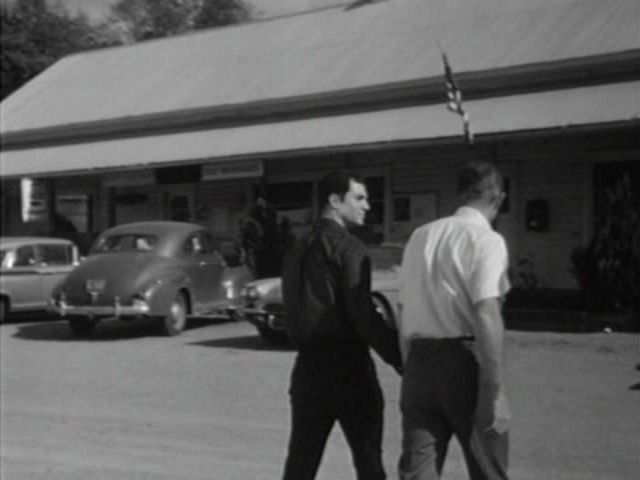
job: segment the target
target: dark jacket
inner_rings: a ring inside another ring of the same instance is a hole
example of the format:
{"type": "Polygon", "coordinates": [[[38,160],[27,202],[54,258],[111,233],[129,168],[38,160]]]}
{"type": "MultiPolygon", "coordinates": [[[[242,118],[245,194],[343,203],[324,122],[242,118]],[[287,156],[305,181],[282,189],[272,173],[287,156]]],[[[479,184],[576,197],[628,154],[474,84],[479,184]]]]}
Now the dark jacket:
{"type": "Polygon", "coordinates": [[[397,368],[401,365],[401,360],[396,331],[387,325],[375,309],[371,297],[371,264],[365,245],[341,226],[332,220],[322,219],[308,236],[297,243],[285,257],[283,275],[283,295],[287,330],[290,337],[299,350],[329,349],[348,346],[365,351],[369,345],[388,363],[397,368]]]}

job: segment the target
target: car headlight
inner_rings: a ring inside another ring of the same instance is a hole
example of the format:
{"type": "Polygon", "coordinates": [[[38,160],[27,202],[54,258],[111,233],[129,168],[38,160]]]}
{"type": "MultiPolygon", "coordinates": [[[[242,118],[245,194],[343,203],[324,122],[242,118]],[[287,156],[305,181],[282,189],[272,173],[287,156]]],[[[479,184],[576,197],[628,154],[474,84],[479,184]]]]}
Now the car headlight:
{"type": "Polygon", "coordinates": [[[258,300],[260,297],[260,293],[257,287],[253,286],[247,286],[243,288],[241,292],[241,296],[247,301],[252,302],[258,300]]]}

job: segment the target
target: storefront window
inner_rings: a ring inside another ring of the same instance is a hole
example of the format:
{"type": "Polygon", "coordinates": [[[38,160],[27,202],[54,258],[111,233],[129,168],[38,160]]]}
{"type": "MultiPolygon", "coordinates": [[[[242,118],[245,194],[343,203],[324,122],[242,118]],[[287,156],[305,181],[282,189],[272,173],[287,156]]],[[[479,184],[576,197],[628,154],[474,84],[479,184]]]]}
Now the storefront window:
{"type": "Polygon", "coordinates": [[[113,189],[111,193],[113,200],[110,204],[111,225],[140,221],[151,220],[162,218],[162,205],[160,193],[149,187],[122,187],[113,189]]]}
{"type": "Polygon", "coordinates": [[[269,205],[275,209],[280,222],[285,216],[289,221],[294,231],[307,227],[312,223],[312,204],[313,182],[289,182],[283,183],[269,184],[267,192],[266,199],[269,205]]]}
{"type": "Polygon", "coordinates": [[[55,200],[55,231],[61,233],[86,233],[91,231],[92,223],[92,219],[91,196],[87,194],[58,194],[55,200]]]}

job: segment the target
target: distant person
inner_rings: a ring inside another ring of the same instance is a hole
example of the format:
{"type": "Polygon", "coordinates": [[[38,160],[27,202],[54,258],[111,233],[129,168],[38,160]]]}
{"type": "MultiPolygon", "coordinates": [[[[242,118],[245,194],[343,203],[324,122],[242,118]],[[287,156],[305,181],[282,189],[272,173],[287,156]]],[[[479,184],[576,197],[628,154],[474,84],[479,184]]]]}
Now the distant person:
{"type": "Polygon", "coordinates": [[[249,215],[242,226],[241,231],[242,245],[244,249],[248,266],[258,278],[274,277],[281,274],[282,251],[276,210],[262,197],[258,197],[255,204],[250,210],[249,215]]]}
{"type": "Polygon", "coordinates": [[[464,167],[458,176],[458,190],[461,206],[452,216],[429,223],[414,231],[404,251],[400,277],[400,300],[402,308],[398,324],[404,367],[400,402],[403,420],[402,452],[399,464],[399,479],[424,480],[440,478],[450,438],[455,434],[462,447],[471,479],[507,479],[508,440],[507,425],[511,415],[505,393],[503,352],[504,329],[501,311],[502,301],[510,286],[507,278],[508,254],[503,236],[491,229],[491,223],[497,216],[504,197],[502,178],[494,165],[482,162],[472,162],[464,167]]]}
{"type": "Polygon", "coordinates": [[[291,378],[290,392],[292,415],[292,427],[283,480],[310,480],[315,478],[327,440],[335,422],[339,422],[350,448],[359,480],[381,480],[386,478],[382,461],[383,397],[369,349],[370,344],[386,362],[398,368],[401,362],[396,332],[389,327],[375,310],[370,296],[371,274],[370,260],[365,245],[347,231],[347,227],[363,225],[369,207],[367,191],[362,180],[349,172],[334,172],[327,175],[319,185],[320,204],[324,206],[322,216],[309,235],[291,249],[284,261],[283,290],[287,331],[298,352],[291,378]]]}

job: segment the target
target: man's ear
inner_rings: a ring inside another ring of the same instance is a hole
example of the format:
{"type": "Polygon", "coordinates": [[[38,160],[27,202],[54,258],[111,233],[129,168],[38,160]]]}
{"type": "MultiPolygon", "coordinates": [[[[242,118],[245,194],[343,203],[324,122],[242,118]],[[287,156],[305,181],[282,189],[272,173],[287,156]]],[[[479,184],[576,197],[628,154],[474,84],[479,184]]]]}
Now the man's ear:
{"type": "Polygon", "coordinates": [[[340,197],[337,193],[333,193],[329,195],[328,200],[329,205],[333,208],[336,208],[341,201],[340,197]]]}

